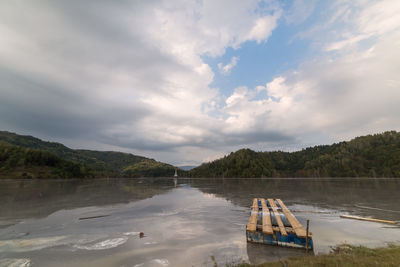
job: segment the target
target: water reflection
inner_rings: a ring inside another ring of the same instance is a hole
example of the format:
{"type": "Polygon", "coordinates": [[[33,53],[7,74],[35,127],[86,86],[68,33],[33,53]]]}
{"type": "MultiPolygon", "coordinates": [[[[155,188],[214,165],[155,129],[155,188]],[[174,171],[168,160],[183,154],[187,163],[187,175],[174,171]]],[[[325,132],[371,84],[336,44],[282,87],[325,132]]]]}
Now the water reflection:
{"type": "Polygon", "coordinates": [[[212,254],[221,263],[247,259],[245,237],[242,231],[247,215],[245,209],[239,210],[231,203],[221,198],[205,197],[202,192],[189,186],[184,185],[170,191],[142,200],[103,206],[91,206],[57,211],[44,218],[36,219],[28,219],[21,223],[0,230],[0,258],[28,259],[33,263],[43,266],[53,266],[60,262],[69,266],[119,266],[124,265],[133,266],[138,264],[142,266],[152,266],[156,264],[168,264],[172,266],[187,266],[189,262],[195,266],[208,265],[212,254]],[[91,220],[79,220],[80,217],[93,215],[94,214],[110,214],[106,217],[101,217],[91,220]],[[139,238],[138,232],[145,232],[145,238],[139,238]],[[23,232],[28,234],[24,236],[16,235],[23,232]]]}
{"type": "Polygon", "coordinates": [[[383,224],[341,219],[338,215],[346,213],[392,220],[400,220],[400,212],[397,206],[400,201],[400,180],[356,179],[250,179],[166,179],[94,180],[87,181],[67,180],[40,181],[36,180],[16,181],[0,181],[0,200],[3,204],[0,209],[0,258],[0,264],[10,265],[10,261],[23,262],[28,261],[39,266],[51,266],[63,264],[67,266],[189,266],[213,266],[214,260],[221,266],[233,262],[248,261],[253,263],[281,259],[289,256],[302,255],[304,251],[246,243],[245,227],[253,197],[281,198],[303,224],[307,218],[311,219],[310,229],[313,233],[315,253],[328,252],[330,247],[343,242],[372,246],[381,246],[389,242],[400,242],[400,228],[390,228],[383,224]],[[140,239],[139,232],[145,232],[145,237],[140,239]]]}
{"type": "Polygon", "coordinates": [[[400,210],[399,206],[400,200],[400,179],[370,179],[364,178],[356,179],[336,178],[334,179],[211,179],[194,179],[190,181],[190,184],[204,192],[214,194],[225,198],[240,206],[248,207],[254,197],[280,198],[288,205],[300,204],[339,211],[348,211],[363,216],[375,216],[379,218],[390,220],[400,220],[400,210]]]}
{"type": "Polygon", "coordinates": [[[47,216],[58,210],[65,209],[71,209],[80,207],[110,205],[118,203],[125,203],[151,197],[164,192],[173,188],[175,184],[169,179],[150,179],[144,180],[124,179],[98,179],[94,180],[21,180],[17,181],[13,180],[0,181],[0,203],[2,203],[0,211],[0,228],[20,221],[25,218],[38,218],[47,216]]]}

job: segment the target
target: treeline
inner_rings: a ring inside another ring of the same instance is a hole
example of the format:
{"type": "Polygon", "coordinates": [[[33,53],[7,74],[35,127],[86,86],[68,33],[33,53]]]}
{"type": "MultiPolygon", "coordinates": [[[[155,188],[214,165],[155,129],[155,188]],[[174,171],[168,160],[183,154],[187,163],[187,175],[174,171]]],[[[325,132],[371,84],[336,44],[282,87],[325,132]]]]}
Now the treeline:
{"type": "Polygon", "coordinates": [[[144,157],[126,153],[110,151],[99,151],[75,149],[71,149],[59,143],[53,142],[47,142],[31,136],[25,136],[5,131],[0,131],[0,136],[1,148],[4,153],[4,160],[0,159],[0,176],[9,178],[18,177],[59,178],[76,177],[76,178],[89,177],[157,177],[164,176],[169,177],[173,175],[175,170],[174,166],[144,157]]]}
{"type": "Polygon", "coordinates": [[[0,177],[7,178],[79,178],[92,176],[88,169],[86,169],[84,165],[65,160],[49,152],[15,146],[4,142],[0,142],[0,177]]]}
{"type": "MultiPolygon", "coordinates": [[[[341,142],[336,144],[311,147],[295,152],[284,152],[280,151],[268,152],[256,152],[249,149],[244,149],[234,152],[223,158],[200,166],[189,171],[178,170],[179,176],[200,177],[338,177],[400,177],[400,134],[395,131],[385,132],[386,133],[358,137],[348,142],[341,142]]],[[[73,150],[59,143],[46,142],[31,136],[24,136],[0,130],[0,178],[45,178],[122,177],[172,177],[176,167],[147,158],[126,153],[109,151],[73,150]]]]}
{"type": "Polygon", "coordinates": [[[356,138],[348,142],[342,142],[331,145],[325,145],[308,148],[295,152],[284,152],[280,151],[268,152],[256,152],[249,149],[243,149],[230,154],[221,159],[205,164],[193,169],[189,172],[189,176],[194,177],[400,177],[400,133],[394,131],[390,131],[380,134],[370,135],[356,138]]]}

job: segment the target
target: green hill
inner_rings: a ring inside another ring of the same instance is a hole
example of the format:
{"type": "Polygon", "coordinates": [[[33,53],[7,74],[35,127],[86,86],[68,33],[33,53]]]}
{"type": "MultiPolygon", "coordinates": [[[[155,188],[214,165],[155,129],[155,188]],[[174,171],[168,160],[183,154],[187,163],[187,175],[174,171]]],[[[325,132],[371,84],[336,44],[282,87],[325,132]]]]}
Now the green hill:
{"type": "Polygon", "coordinates": [[[176,168],[174,166],[153,160],[148,159],[129,166],[123,169],[126,176],[133,177],[138,177],[138,175],[146,177],[158,177],[160,176],[171,177],[174,175],[175,171],[176,168]]]}
{"type": "MultiPolygon", "coordinates": [[[[400,133],[393,131],[385,133],[358,137],[350,141],[329,145],[316,146],[295,152],[284,152],[280,151],[266,152],[256,152],[249,149],[242,149],[220,159],[200,166],[189,171],[189,172],[178,169],[180,177],[186,175],[193,177],[400,177],[400,133]]],[[[34,177],[51,178],[86,177],[156,177],[162,176],[171,177],[176,167],[151,159],[122,152],[82,150],[71,149],[59,143],[43,141],[31,136],[24,136],[0,130],[0,177],[34,177]]]]}
{"type": "MultiPolygon", "coordinates": [[[[82,176],[107,177],[136,177],[159,176],[172,176],[175,170],[174,166],[143,157],[127,153],[108,151],[98,151],[75,149],[71,149],[59,143],[43,141],[37,138],[30,136],[25,136],[5,131],[0,131],[0,139],[3,143],[20,147],[49,153],[67,162],[80,165],[85,170],[82,176]]],[[[1,161],[0,169],[3,165],[1,161]]]]}
{"type": "Polygon", "coordinates": [[[295,152],[284,152],[280,151],[268,152],[256,152],[249,149],[242,149],[222,158],[212,162],[203,164],[200,166],[189,171],[190,177],[400,177],[400,133],[393,131],[383,133],[359,137],[347,142],[342,142],[331,145],[325,145],[308,148],[295,152]]]}
{"type": "Polygon", "coordinates": [[[91,174],[83,165],[62,159],[54,154],[49,152],[16,146],[5,142],[0,141],[0,178],[76,178],[89,177],[91,174]]]}

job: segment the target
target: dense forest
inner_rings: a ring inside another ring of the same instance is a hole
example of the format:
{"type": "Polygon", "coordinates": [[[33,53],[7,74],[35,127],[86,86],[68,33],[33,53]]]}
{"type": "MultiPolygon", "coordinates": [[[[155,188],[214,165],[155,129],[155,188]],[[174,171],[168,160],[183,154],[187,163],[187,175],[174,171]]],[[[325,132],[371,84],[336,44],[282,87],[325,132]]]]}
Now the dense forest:
{"type": "Polygon", "coordinates": [[[47,142],[31,136],[25,136],[0,130],[0,177],[13,178],[19,177],[26,178],[32,177],[43,178],[93,177],[138,177],[173,176],[175,170],[174,166],[147,158],[127,153],[108,151],[95,151],[89,150],[71,149],[59,143],[53,142],[47,142]]]}
{"type": "MultiPolygon", "coordinates": [[[[331,145],[325,145],[308,148],[295,152],[284,152],[280,151],[266,152],[256,152],[249,149],[242,149],[213,162],[205,163],[200,166],[189,171],[178,169],[179,176],[200,177],[247,177],[251,178],[260,177],[400,177],[400,133],[393,131],[360,137],[347,142],[342,142],[331,145]]],[[[59,143],[47,142],[31,136],[24,136],[0,130],[0,178],[68,178],[113,177],[172,177],[176,168],[174,166],[143,157],[121,152],[81,150],[71,149],[59,143]]]]}
{"type": "Polygon", "coordinates": [[[91,176],[90,172],[83,165],[69,161],[63,159],[50,152],[16,146],[0,141],[0,178],[74,178],[72,177],[79,178],[91,176]]]}
{"type": "Polygon", "coordinates": [[[325,145],[308,148],[295,152],[284,152],[280,151],[268,152],[256,152],[249,149],[242,149],[222,158],[212,162],[203,164],[196,168],[192,169],[188,174],[192,177],[400,177],[400,133],[395,131],[385,132],[386,133],[358,137],[348,142],[342,142],[331,145],[325,145]]]}

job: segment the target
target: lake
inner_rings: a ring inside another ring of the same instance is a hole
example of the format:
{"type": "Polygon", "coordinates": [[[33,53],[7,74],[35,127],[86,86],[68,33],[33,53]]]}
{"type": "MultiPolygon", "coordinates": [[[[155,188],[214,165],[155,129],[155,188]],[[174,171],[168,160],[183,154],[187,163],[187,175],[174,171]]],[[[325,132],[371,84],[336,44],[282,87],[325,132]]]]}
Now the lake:
{"type": "Polygon", "coordinates": [[[400,243],[400,227],[392,225],[339,218],[341,213],[390,220],[400,220],[400,179],[235,179],[195,179],[150,178],[144,179],[49,180],[0,180],[0,266],[94,266],[213,266],[215,260],[219,266],[243,261],[254,263],[279,260],[289,256],[304,255],[304,251],[298,250],[246,243],[245,230],[253,197],[281,198],[303,225],[309,219],[316,254],[329,252],[332,246],[342,243],[372,247],[384,246],[390,243],[400,243]],[[144,233],[144,238],[139,236],[140,231],[144,233]]]}

